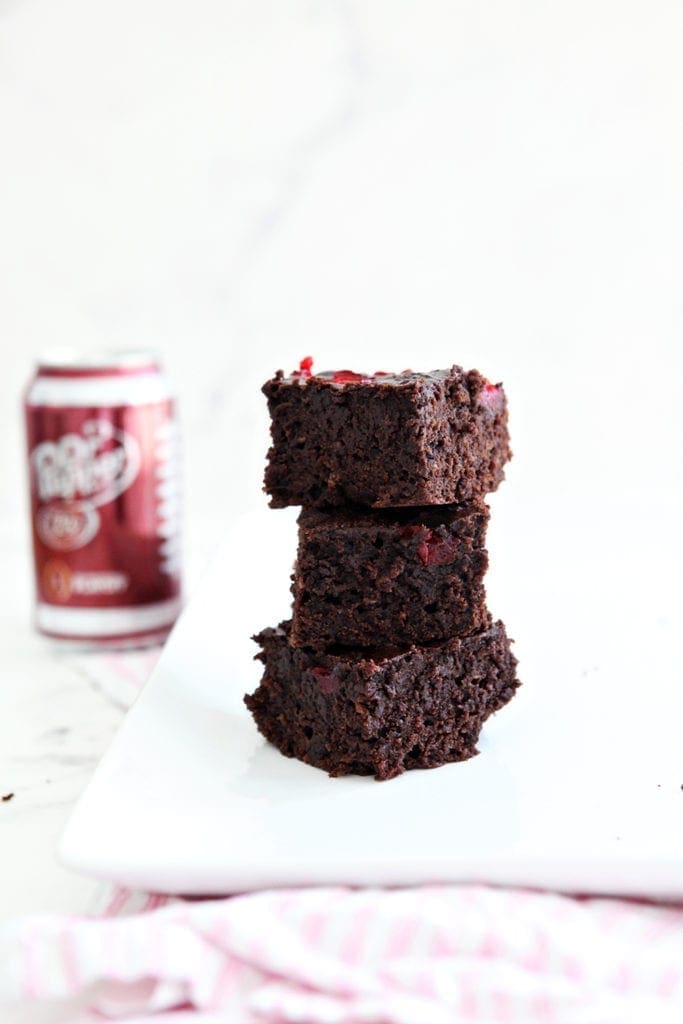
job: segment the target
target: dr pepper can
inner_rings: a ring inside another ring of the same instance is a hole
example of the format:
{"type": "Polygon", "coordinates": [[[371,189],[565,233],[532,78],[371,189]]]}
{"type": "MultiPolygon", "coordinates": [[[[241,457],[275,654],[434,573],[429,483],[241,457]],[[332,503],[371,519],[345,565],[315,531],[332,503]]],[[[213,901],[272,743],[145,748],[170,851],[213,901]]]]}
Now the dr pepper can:
{"type": "Polygon", "coordinates": [[[181,603],[178,458],[179,436],[175,400],[157,359],[147,352],[117,352],[85,357],[67,354],[41,360],[27,390],[25,405],[36,594],[35,625],[41,633],[90,645],[126,646],[152,642],[165,636],[179,613],[181,603]]]}

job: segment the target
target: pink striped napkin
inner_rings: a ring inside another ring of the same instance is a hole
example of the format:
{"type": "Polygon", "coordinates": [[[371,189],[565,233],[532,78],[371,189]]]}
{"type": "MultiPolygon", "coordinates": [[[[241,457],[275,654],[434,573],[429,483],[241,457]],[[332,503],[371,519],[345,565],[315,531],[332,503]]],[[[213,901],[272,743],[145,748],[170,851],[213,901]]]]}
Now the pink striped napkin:
{"type": "Polygon", "coordinates": [[[138,1024],[208,1024],[212,1022],[290,1024],[453,1024],[459,1022],[546,1024],[679,1024],[683,1018],[683,908],[646,905],[608,899],[577,899],[553,894],[472,886],[444,886],[399,890],[351,890],[339,888],[270,891],[219,900],[189,901],[115,893],[106,916],[95,918],[36,917],[13,924],[0,935],[0,996],[17,1000],[68,999],[86,993],[88,1009],[77,1018],[82,1023],[114,1017],[138,1024]]]}

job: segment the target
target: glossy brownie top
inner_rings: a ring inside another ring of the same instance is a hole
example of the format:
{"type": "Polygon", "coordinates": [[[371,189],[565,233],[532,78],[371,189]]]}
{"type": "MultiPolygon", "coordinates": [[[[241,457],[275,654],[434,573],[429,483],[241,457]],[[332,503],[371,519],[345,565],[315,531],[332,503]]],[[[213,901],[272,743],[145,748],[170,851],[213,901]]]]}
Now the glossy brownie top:
{"type": "Polygon", "coordinates": [[[265,384],[264,390],[275,384],[317,385],[330,386],[337,388],[349,386],[366,386],[371,385],[373,389],[395,388],[404,386],[423,385],[467,378],[473,381],[480,381],[485,390],[498,391],[502,385],[489,383],[477,370],[467,372],[457,365],[447,368],[423,372],[419,372],[408,369],[399,372],[375,371],[371,373],[362,373],[347,369],[314,371],[312,357],[306,357],[300,361],[299,369],[287,374],[282,370],[278,370],[272,379],[265,384]]]}

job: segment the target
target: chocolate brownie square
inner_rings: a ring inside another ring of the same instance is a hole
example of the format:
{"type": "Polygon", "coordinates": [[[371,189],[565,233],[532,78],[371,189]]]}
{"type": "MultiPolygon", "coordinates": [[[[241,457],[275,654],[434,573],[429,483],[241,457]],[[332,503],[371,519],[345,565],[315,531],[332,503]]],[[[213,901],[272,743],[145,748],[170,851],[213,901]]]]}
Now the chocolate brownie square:
{"type": "Polygon", "coordinates": [[[489,512],[484,504],[462,506],[430,506],[389,510],[336,509],[332,512],[305,508],[299,516],[299,546],[292,587],[294,598],[291,639],[294,646],[324,646],[335,644],[366,647],[378,643],[405,646],[476,632],[488,623],[483,578],[489,561],[484,545],[489,512]]]}
{"type": "Polygon", "coordinates": [[[510,455],[506,401],[502,385],[489,383],[480,373],[455,367],[428,373],[377,374],[365,376],[347,371],[312,374],[308,368],[286,377],[281,370],[263,388],[270,409],[272,442],[265,477],[265,490],[271,495],[271,507],[297,505],[322,507],[355,504],[376,507],[394,507],[473,502],[498,487],[510,455]]]}
{"type": "Polygon", "coordinates": [[[333,649],[323,653],[290,645],[290,622],[275,629],[267,629],[254,638],[262,650],[256,657],[265,664],[265,673],[257,690],[244,698],[262,734],[286,756],[297,758],[334,776],[349,774],[374,775],[377,780],[389,779],[411,768],[428,768],[473,757],[483,721],[511,699],[518,685],[515,673],[516,661],[501,621],[476,634],[422,647],[362,649],[333,649]]]}

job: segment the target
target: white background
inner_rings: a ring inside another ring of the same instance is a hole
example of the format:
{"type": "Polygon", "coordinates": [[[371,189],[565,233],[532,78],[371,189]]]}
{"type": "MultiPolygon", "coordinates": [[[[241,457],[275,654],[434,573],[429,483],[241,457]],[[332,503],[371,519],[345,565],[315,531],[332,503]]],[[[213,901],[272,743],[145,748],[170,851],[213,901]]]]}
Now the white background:
{"type": "MultiPolygon", "coordinates": [[[[623,550],[631,587],[642,601],[678,563],[648,564],[647,540],[660,526],[657,508],[680,498],[683,305],[683,74],[681,67],[683,8],[676,0],[357,2],[0,0],[0,534],[3,556],[0,698],[0,788],[33,789],[24,815],[8,803],[3,850],[13,863],[0,911],[80,906],[81,892],[72,880],[58,897],[49,853],[62,820],[119,718],[115,708],[102,709],[71,664],[48,653],[30,633],[30,581],[20,397],[37,353],[52,344],[150,346],[158,350],[178,386],[184,425],[186,549],[190,586],[237,508],[259,502],[267,423],[259,385],[278,367],[290,369],[310,353],[319,368],[426,369],[461,362],[507,384],[515,454],[501,502],[563,500],[605,539],[620,508],[637,508],[638,522],[623,550]],[[42,789],[42,728],[59,726],[59,713],[71,727],[83,720],[75,769],[52,764],[53,798],[42,789]]],[[[572,543],[572,519],[557,524],[556,545],[572,543]]],[[[529,571],[554,554],[530,551],[529,571]]],[[[240,580],[226,585],[226,617],[240,580]]],[[[601,581],[600,545],[596,542],[594,572],[601,581]]]]}
{"type": "Polygon", "coordinates": [[[189,551],[201,516],[219,522],[260,487],[265,421],[258,385],[272,370],[312,353],[319,367],[426,368],[460,361],[506,381],[512,408],[518,486],[558,491],[631,490],[675,483],[669,440],[680,423],[683,237],[683,74],[679,65],[683,12],[678,2],[444,2],[154,2],[150,0],[1,0],[0,9],[0,310],[2,440],[0,509],[23,527],[22,455],[18,400],[37,352],[52,343],[148,345],[158,349],[179,385],[185,424],[189,551]]]}

